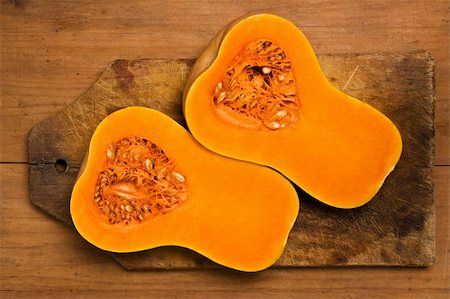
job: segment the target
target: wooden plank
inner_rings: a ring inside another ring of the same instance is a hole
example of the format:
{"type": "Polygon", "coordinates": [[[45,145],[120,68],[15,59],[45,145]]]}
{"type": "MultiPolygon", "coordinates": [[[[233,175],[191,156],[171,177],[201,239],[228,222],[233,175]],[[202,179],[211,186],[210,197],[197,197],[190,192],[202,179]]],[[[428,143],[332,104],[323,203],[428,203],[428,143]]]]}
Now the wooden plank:
{"type": "MultiPolygon", "coordinates": [[[[404,148],[401,160],[373,201],[361,208],[352,210],[340,210],[325,206],[298,190],[301,201],[301,212],[292,231],[283,255],[276,266],[377,265],[430,266],[434,260],[434,222],[433,189],[430,178],[430,170],[433,164],[434,136],[434,110],[433,61],[427,52],[418,52],[411,54],[393,55],[371,54],[333,55],[320,55],[319,59],[330,81],[350,94],[366,101],[382,111],[394,121],[402,134],[404,148]]],[[[70,224],[69,203],[72,186],[93,131],[102,118],[114,110],[131,105],[142,105],[161,110],[182,124],[181,100],[184,81],[189,68],[184,61],[118,60],[105,70],[89,90],[66,108],[33,127],[29,136],[30,188],[31,201],[59,219],[70,224]],[[69,170],[59,173],[55,170],[54,163],[59,159],[66,161],[69,170]]],[[[162,248],[130,254],[114,254],[115,258],[128,269],[181,268],[200,268],[216,266],[197,254],[181,248],[162,248]]]]}
{"type": "Polygon", "coordinates": [[[124,60],[116,60],[97,80],[95,84],[90,88],[71,105],[43,121],[31,129],[29,137],[30,187],[33,203],[41,207],[57,218],[71,225],[68,205],[71,191],[80,166],[88,147],[90,137],[98,123],[107,115],[120,108],[135,105],[142,105],[162,111],[183,125],[185,125],[181,109],[181,100],[185,79],[191,63],[186,61],[138,60],[131,62],[124,60]],[[58,160],[64,161],[68,168],[59,173],[54,165],[58,160]]]}
{"type": "Polygon", "coordinates": [[[403,298],[407,299],[424,298],[448,298],[450,285],[448,261],[449,245],[449,212],[450,206],[449,190],[450,166],[433,167],[432,178],[435,185],[436,223],[436,262],[434,266],[426,268],[388,268],[384,267],[364,268],[308,268],[282,269],[272,268],[259,273],[247,274],[224,269],[169,271],[125,271],[114,263],[109,256],[86,242],[72,229],[51,217],[45,217],[42,212],[29,202],[28,183],[28,164],[0,164],[0,202],[5,203],[0,212],[0,298],[122,298],[126,296],[134,298],[282,298],[403,298]]]}
{"type": "Polygon", "coordinates": [[[239,6],[229,1],[214,1],[214,3],[178,0],[165,3],[150,3],[146,1],[133,1],[132,5],[117,1],[68,1],[12,1],[19,4],[13,5],[7,1],[1,4],[1,59],[0,78],[2,107],[0,113],[0,161],[27,162],[26,138],[29,128],[65,106],[86,90],[108,63],[117,58],[131,59],[142,57],[176,59],[197,57],[211,38],[230,20],[252,11],[269,11],[287,17],[303,30],[318,53],[378,52],[382,51],[393,52],[425,49],[430,51],[436,62],[436,164],[441,165],[450,165],[449,143],[449,50],[448,1],[441,0],[373,1],[309,1],[263,1],[259,2],[241,1],[239,6]]]}
{"type": "MultiPolygon", "coordinates": [[[[448,0],[306,1],[240,1],[238,5],[231,1],[199,1],[186,0],[159,2],[138,0],[127,4],[122,1],[15,1],[1,2],[0,133],[0,162],[27,162],[27,134],[31,127],[71,102],[88,88],[105,66],[116,58],[133,59],[141,56],[173,59],[182,58],[195,58],[213,35],[229,20],[252,11],[270,11],[288,17],[304,30],[318,53],[330,53],[429,50],[436,61],[436,165],[449,165],[449,49],[448,0]]],[[[436,166],[433,177],[436,191],[436,265],[425,269],[348,268],[342,269],[272,269],[253,275],[243,275],[228,271],[167,271],[127,272],[118,267],[106,256],[77,237],[73,230],[42,214],[29,203],[28,184],[28,166],[0,163],[0,202],[4,205],[0,212],[0,298],[79,298],[94,297],[117,298],[129,297],[236,298],[245,297],[342,298],[448,298],[450,286],[448,261],[449,197],[448,168],[436,166]]]]}

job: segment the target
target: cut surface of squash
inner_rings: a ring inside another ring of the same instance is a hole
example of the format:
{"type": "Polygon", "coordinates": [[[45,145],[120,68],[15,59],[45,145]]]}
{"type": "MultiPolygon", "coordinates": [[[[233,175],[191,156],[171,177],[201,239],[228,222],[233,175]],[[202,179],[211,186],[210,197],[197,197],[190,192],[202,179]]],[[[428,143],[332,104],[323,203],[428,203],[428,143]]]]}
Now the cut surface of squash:
{"type": "Polygon", "coordinates": [[[182,127],[169,117],[158,111],[141,107],[130,107],[115,112],[105,118],[99,125],[92,136],[87,157],[81,169],[72,193],[70,208],[73,222],[77,230],[87,241],[104,250],[115,252],[132,252],[163,246],[179,246],[191,249],[222,265],[244,271],[259,271],[275,263],[282,252],[299,210],[298,197],[292,184],[277,172],[262,166],[224,157],[209,151],[201,145],[182,127]]]}
{"type": "Polygon", "coordinates": [[[294,125],[298,118],[299,102],[296,89],[295,79],[291,70],[291,64],[285,52],[274,43],[267,40],[258,40],[249,43],[246,47],[237,54],[226,71],[225,75],[218,83],[214,91],[214,105],[218,116],[228,123],[245,128],[277,130],[294,125]]]}
{"type": "Polygon", "coordinates": [[[94,201],[106,220],[111,224],[122,223],[126,225],[135,224],[168,212],[176,207],[187,199],[187,185],[185,176],[176,170],[175,164],[158,145],[142,137],[130,136],[121,139],[108,145],[105,153],[107,158],[105,164],[98,177],[94,197],[94,201]]]}
{"type": "Polygon", "coordinates": [[[221,31],[197,60],[186,85],[183,101],[183,110],[190,131],[198,141],[211,150],[225,156],[269,166],[279,171],[305,191],[317,199],[329,205],[340,208],[353,208],[366,204],[378,192],[388,174],[393,170],[401,155],[402,143],[399,131],[387,117],[373,107],[338,90],[327,80],[307,39],[295,25],[283,18],[268,14],[258,14],[244,17],[232,22],[221,31]]]}

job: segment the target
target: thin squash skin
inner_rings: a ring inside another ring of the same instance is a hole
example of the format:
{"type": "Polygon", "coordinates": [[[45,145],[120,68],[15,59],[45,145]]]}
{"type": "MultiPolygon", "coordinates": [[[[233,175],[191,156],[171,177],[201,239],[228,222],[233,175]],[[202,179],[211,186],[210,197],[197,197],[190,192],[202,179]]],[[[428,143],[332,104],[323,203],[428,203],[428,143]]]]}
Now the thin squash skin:
{"type": "Polygon", "coordinates": [[[305,191],[317,199],[331,206],[341,208],[353,208],[361,206],[371,200],[381,187],[385,179],[394,168],[400,157],[402,149],[401,135],[395,125],[384,115],[373,107],[338,90],[327,80],[322,71],[312,48],[303,34],[295,25],[280,17],[267,14],[258,14],[244,17],[227,25],[208,46],[196,62],[186,85],[183,102],[183,110],[190,131],[199,142],[209,149],[222,155],[271,167],[279,171],[305,191]],[[239,51],[251,42],[260,39],[266,39],[275,43],[285,50],[292,64],[292,71],[296,80],[300,104],[298,121],[292,126],[277,130],[251,130],[228,123],[219,117],[212,100],[214,90],[228,66],[239,51]]]}
{"type": "Polygon", "coordinates": [[[228,158],[218,155],[201,146],[186,130],[170,118],[159,111],[141,107],[130,107],[115,112],[105,118],[98,126],[92,137],[89,148],[89,152],[73,190],[70,206],[71,215],[76,229],[87,241],[104,250],[115,252],[131,252],[172,245],[185,247],[195,251],[222,265],[242,271],[259,271],[272,265],[280,256],[286,243],[288,235],[296,219],[299,208],[298,197],[292,185],[278,173],[265,167],[228,158]],[[127,136],[141,136],[159,145],[172,158],[185,176],[188,187],[187,201],[167,213],[134,225],[116,224],[112,225],[103,220],[93,200],[97,178],[106,159],[105,153],[109,143],[127,136]]]}

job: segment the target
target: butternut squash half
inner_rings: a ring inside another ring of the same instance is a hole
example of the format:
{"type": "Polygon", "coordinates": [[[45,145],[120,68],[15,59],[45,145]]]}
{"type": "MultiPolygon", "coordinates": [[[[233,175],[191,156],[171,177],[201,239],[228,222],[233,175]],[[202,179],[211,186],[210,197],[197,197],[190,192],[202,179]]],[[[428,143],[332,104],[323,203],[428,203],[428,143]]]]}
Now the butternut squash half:
{"type": "Polygon", "coordinates": [[[305,191],[317,199],[329,205],[340,208],[354,208],[367,203],[377,192],[398,161],[402,150],[401,136],[393,123],[383,114],[371,106],[339,91],[328,82],[307,39],[295,25],[276,15],[258,14],[241,18],[231,23],[220,32],[196,61],[186,85],[183,102],[183,109],[190,132],[204,146],[222,155],[269,166],[279,171],[305,191]]]}
{"type": "Polygon", "coordinates": [[[92,136],[87,157],[82,167],[71,196],[70,211],[76,229],[87,241],[104,250],[115,252],[134,252],[161,246],[174,245],[189,248],[224,266],[244,271],[257,271],[268,267],[276,261],[282,252],[299,210],[298,197],[292,184],[277,172],[262,166],[224,157],[209,151],[197,142],[186,130],[173,120],[159,111],[141,107],[130,107],[112,113],[101,122],[92,136]]]}

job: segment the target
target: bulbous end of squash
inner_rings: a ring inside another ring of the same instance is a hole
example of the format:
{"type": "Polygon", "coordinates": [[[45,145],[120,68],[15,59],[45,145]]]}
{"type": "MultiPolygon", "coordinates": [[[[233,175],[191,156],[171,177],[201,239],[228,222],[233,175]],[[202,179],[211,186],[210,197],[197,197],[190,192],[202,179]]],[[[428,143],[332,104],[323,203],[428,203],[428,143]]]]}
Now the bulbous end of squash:
{"type": "Polygon", "coordinates": [[[196,62],[185,89],[183,107],[189,129],[195,138],[207,148],[222,155],[269,166],[281,172],[306,192],[326,204],[340,208],[353,208],[369,202],[379,190],[388,174],[393,170],[401,155],[402,143],[399,131],[387,117],[371,106],[339,91],[328,82],[321,69],[312,48],[303,34],[295,25],[280,17],[268,14],[259,14],[244,17],[232,22],[219,33],[196,62]]]}
{"type": "Polygon", "coordinates": [[[224,157],[214,153],[201,146],[185,129],[167,116],[155,110],[139,107],[130,107],[115,112],[105,118],[96,129],[90,142],[89,151],[72,192],[70,207],[71,215],[76,229],[87,241],[104,250],[115,252],[131,252],[171,245],[189,248],[224,266],[244,271],[257,271],[269,267],[279,258],[286,243],[288,235],[295,221],[299,208],[298,197],[292,185],[278,173],[265,167],[224,157]]]}

